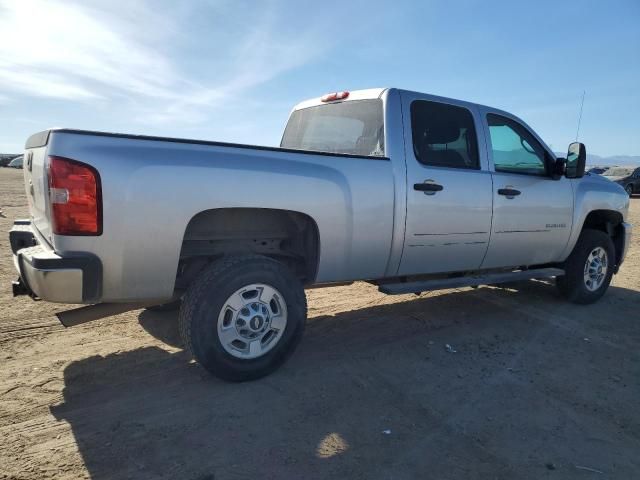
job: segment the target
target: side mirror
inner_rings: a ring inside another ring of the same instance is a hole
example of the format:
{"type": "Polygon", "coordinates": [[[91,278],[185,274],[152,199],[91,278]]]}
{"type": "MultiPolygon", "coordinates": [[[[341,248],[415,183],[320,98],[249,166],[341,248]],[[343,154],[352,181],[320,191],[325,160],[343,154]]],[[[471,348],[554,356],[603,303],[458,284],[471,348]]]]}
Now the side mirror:
{"type": "Polygon", "coordinates": [[[565,174],[567,178],[579,178],[584,177],[586,161],[586,149],[585,145],[579,142],[574,142],[569,145],[567,157],[566,170],[565,174]]]}

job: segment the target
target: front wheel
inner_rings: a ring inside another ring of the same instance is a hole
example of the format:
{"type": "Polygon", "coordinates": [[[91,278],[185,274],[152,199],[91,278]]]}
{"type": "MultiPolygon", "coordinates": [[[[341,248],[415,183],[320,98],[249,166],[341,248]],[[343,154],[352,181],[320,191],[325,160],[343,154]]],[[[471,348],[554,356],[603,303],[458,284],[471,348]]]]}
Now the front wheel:
{"type": "Polygon", "coordinates": [[[565,275],[556,278],[556,284],[561,293],[570,301],[580,304],[592,304],[604,295],[612,279],[615,259],[615,250],[611,238],[604,232],[598,230],[584,229],[581,234],[572,252],[565,263],[565,275]]]}
{"type": "Polygon", "coordinates": [[[256,379],[268,375],[284,363],[293,352],[301,339],[306,319],[306,298],[301,283],[284,264],[264,256],[248,255],[227,257],[213,263],[193,283],[184,296],[179,315],[179,327],[183,341],[197,362],[214,375],[229,381],[243,381],[256,379]]]}

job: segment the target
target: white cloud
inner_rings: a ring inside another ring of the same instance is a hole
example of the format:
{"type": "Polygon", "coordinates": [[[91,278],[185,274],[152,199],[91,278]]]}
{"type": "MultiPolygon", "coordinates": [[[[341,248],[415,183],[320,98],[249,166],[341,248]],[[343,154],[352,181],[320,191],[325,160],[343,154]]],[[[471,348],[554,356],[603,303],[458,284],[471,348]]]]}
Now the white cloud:
{"type": "MultiPolygon", "coordinates": [[[[44,97],[84,102],[118,101],[128,103],[134,115],[148,122],[199,122],[205,114],[202,109],[217,104],[222,98],[241,96],[244,92],[310,60],[325,50],[319,32],[308,25],[304,30],[286,34],[278,23],[278,7],[272,3],[248,6],[238,11],[253,12],[246,22],[238,22],[230,29],[215,13],[216,5],[198,4],[159,6],[158,2],[132,1],[125,8],[105,2],[76,3],[56,0],[0,0],[0,22],[4,38],[0,45],[0,91],[8,95],[44,97]],[[198,8],[210,16],[210,37],[194,38],[188,19],[198,18],[198,8]],[[182,58],[193,54],[193,49],[203,52],[201,63],[192,61],[185,66],[182,58]]],[[[231,3],[217,8],[219,14],[234,11],[235,3],[231,3]]]]}
{"type": "Polygon", "coordinates": [[[0,80],[5,89],[16,90],[38,96],[70,99],[74,98],[81,99],[103,97],[101,91],[107,88],[126,92],[158,96],[171,96],[170,86],[175,80],[171,67],[165,60],[139,44],[132,44],[108,25],[81,8],[72,4],[53,1],[33,0],[9,1],[5,0],[0,3],[2,9],[3,39],[16,39],[12,42],[3,41],[0,45],[0,80]]]}
{"type": "MultiPolygon", "coordinates": [[[[28,69],[21,69],[15,68],[11,70],[0,68],[0,85],[4,85],[9,90],[14,90],[18,92],[40,96],[69,99],[77,99],[100,98],[100,96],[79,85],[67,81],[66,78],[58,74],[53,74],[41,72],[34,72],[28,69]]],[[[4,99],[9,99],[5,95],[4,99]]],[[[3,97],[0,97],[1,102],[3,97]]]]}

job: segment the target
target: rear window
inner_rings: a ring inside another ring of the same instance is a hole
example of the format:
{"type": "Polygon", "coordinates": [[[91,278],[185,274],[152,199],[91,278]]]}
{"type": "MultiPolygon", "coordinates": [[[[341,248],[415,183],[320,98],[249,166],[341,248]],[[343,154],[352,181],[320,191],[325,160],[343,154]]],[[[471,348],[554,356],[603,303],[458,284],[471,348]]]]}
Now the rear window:
{"type": "Polygon", "coordinates": [[[385,156],[384,143],[383,108],[381,99],[374,100],[360,100],[326,104],[298,110],[293,112],[286,127],[280,147],[285,148],[367,156],[385,156]]]}

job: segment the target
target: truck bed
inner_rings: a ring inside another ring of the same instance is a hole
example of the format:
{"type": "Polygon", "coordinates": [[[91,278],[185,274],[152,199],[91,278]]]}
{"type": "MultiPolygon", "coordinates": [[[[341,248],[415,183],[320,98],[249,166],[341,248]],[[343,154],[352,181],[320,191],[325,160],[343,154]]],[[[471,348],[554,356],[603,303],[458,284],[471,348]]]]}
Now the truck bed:
{"type": "Polygon", "coordinates": [[[34,227],[39,240],[57,254],[85,252],[98,256],[103,266],[102,301],[125,301],[169,297],[174,289],[181,248],[187,226],[196,215],[209,210],[242,208],[296,211],[314,220],[319,234],[320,251],[315,282],[319,283],[383,277],[395,269],[388,264],[393,232],[395,195],[392,163],[387,157],[350,155],[218,142],[65,129],[52,129],[31,136],[26,143],[27,154],[32,151],[33,165],[24,172],[34,227]],[[46,190],[46,159],[49,155],[67,158],[90,165],[99,172],[102,186],[103,234],[91,237],[55,235],[51,233],[46,190]],[[29,194],[30,182],[35,185],[34,195],[29,194]]]}

